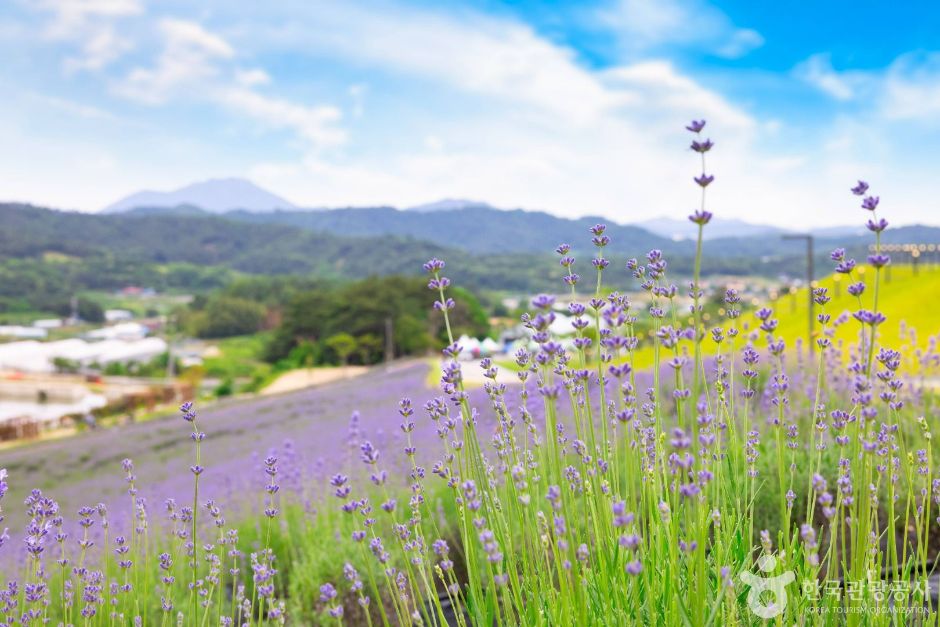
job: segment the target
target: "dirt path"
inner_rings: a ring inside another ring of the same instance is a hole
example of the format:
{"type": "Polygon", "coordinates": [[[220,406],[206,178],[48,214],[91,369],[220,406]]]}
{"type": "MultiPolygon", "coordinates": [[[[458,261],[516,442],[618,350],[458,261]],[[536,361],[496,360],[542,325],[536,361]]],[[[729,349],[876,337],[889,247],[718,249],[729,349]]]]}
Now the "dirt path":
{"type": "Polygon", "coordinates": [[[370,368],[363,366],[348,366],[342,367],[326,368],[322,367],[293,370],[283,374],[261,391],[262,395],[278,394],[356,377],[368,372],[370,368]]]}

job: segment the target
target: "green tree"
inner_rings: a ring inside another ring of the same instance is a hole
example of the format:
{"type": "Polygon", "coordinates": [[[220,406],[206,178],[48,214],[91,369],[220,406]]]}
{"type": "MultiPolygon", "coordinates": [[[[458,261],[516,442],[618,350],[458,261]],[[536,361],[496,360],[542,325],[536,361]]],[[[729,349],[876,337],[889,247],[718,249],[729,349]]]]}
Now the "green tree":
{"type": "Polygon", "coordinates": [[[325,341],[326,346],[336,355],[343,366],[348,365],[349,358],[356,350],[358,344],[356,339],[348,333],[341,332],[328,337],[325,341]]]}
{"type": "Polygon", "coordinates": [[[263,305],[242,299],[230,297],[219,296],[210,298],[205,304],[202,310],[192,313],[187,322],[190,332],[201,338],[219,338],[254,333],[262,327],[266,314],[266,309],[263,305]]]}
{"type": "MultiPolygon", "coordinates": [[[[425,278],[392,277],[374,277],[343,285],[321,285],[294,294],[283,309],[281,322],[266,349],[266,359],[274,363],[289,355],[294,347],[303,342],[321,343],[326,349],[325,340],[339,333],[345,333],[355,337],[359,345],[355,356],[364,363],[376,363],[383,359],[389,319],[392,327],[392,342],[395,355],[420,354],[436,344],[442,344],[443,321],[439,313],[433,311],[434,293],[428,290],[425,278]]],[[[478,336],[485,335],[489,329],[486,314],[474,296],[466,290],[456,290],[454,294],[458,304],[453,313],[456,330],[478,336]]]]}
{"type": "Polygon", "coordinates": [[[374,334],[366,334],[358,337],[359,351],[360,357],[363,364],[371,364],[380,362],[383,356],[383,340],[378,336],[374,334]]]}

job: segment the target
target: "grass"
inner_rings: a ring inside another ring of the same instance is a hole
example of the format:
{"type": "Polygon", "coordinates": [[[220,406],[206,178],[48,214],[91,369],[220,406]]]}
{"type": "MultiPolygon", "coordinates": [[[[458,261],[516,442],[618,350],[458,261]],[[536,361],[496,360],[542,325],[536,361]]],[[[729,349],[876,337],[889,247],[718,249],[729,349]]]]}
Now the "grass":
{"type": "Polygon", "coordinates": [[[255,334],[225,338],[211,341],[213,346],[218,347],[219,355],[205,358],[203,363],[207,376],[222,378],[236,378],[253,377],[259,374],[266,376],[272,371],[272,366],[262,360],[263,350],[270,337],[270,332],[260,332],[255,334]]]}
{"type": "MultiPolygon", "coordinates": [[[[885,281],[879,308],[888,320],[877,328],[879,345],[900,350],[908,361],[907,365],[916,373],[920,367],[916,362],[917,353],[928,349],[932,339],[940,330],[935,308],[937,297],[940,292],[940,266],[921,266],[915,275],[912,265],[900,265],[889,269],[890,279],[885,281]]],[[[805,351],[808,335],[808,288],[802,288],[764,303],[758,303],[740,319],[740,328],[752,330],[761,323],[755,316],[756,309],[764,306],[772,308],[779,325],[775,333],[790,346],[803,345],[805,351]]],[[[832,301],[826,306],[833,319],[844,313],[848,315],[858,309],[858,300],[846,292],[847,281],[843,275],[833,274],[815,282],[818,286],[827,288],[832,301]]],[[[847,349],[858,344],[859,324],[852,318],[834,328],[832,335],[833,343],[847,349]]],[[[632,362],[637,369],[650,369],[654,362],[653,342],[647,341],[632,356],[632,362]]],[[[872,268],[861,266],[861,278],[871,284],[872,268]]],[[[705,357],[715,357],[714,347],[706,343],[703,347],[705,357]]],[[[816,321],[814,339],[820,335],[820,325],[816,321]]],[[[814,310],[817,315],[821,311],[817,305],[814,310]]],[[[637,315],[646,315],[641,310],[637,315]]]]}
{"type": "Polygon", "coordinates": [[[206,375],[224,381],[242,382],[238,391],[251,392],[259,391],[278,377],[282,372],[262,359],[263,352],[270,336],[270,332],[261,332],[253,334],[220,339],[212,342],[212,346],[218,347],[219,355],[204,358],[203,368],[206,375]]]}
{"type": "MultiPolygon", "coordinates": [[[[124,462],[132,513],[129,536],[110,539],[105,508],[82,508],[77,558],[56,504],[37,492],[27,498],[26,546],[32,550],[21,573],[22,588],[0,589],[0,618],[102,625],[314,624],[419,625],[695,625],[819,624],[884,625],[939,622],[926,585],[936,565],[940,478],[931,435],[939,421],[933,392],[918,388],[907,358],[891,350],[892,332],[876,313],[933,325],[916,307],[933,293],[931,280],[905,275],[903,268],[875,274],[864,297],[851,305],[873,340],[846,363],[843,337],[859,322],[835,323],[847,303],[824,283],[812,293],[836,341],[821,331],[816,359],[792,356],[803,327],[799,299],[739,319],[736,293],[726,297],[729,326],[713,333],[699,306],[697,254],[691,322],[659,252],[630,267],[649,294],[653,349],[637,346],[638,327],[623,296],[604,292],[605,226],[592,228],[596,259],[576,267],[565,246],[558,249],[573,296],[577,338],[569,351],[550,335],[554,298],[538,296],[524,321],[537,347],[515,357],[520,386],[499,385],[492,361],[480,363],[491,382],[472,392],[465,388],[448,313],[454,305],[442,260],[424,264],[449,336],[437,396],[419,408],[407,397],[385,411],[381,438],[367,439],[354,420],[343,438],[317,423],[312,440],[327,443],[340,454],[318,475],[291,471],[295,449],[259,460],[255,488],[235,492],[228,510],[206,497],[204,423],[187,403],[179,435],[192,430],[191,466],[176,469],[192,485],[191,499],[163,506],[168,527],[159,525],[139,497],[133,464],[124,462]],[[104,528],[103,549],[92,553],[88,528],[104,528]],[[761,593],[761,579],[782,580],[772,599],[761,593]],[[652,351],[651,373],[638,369],[646,350],[652,351]],[[386,456],[387,448],[403,450],[404,458],[386,456]]],[[[701,155],[701,208],[689,218],[699,225],[698,251],[711,214],[705,211],[705,155],[712,143],[700,141],[704,121],[690,124],[693,150],[701,155]]],[[[257,338],[241,338],[225,346],[233,363],[256,356],[257,338]]],[[[364,402],[375,384],[346,383],[345,394],[364,402]]],[[[263,413],[250,412],[259,436],[263,413]]],[[[877,198],[864,197],[873,219],[877,198]]]]}
{"type": "Polygon", "coordinates": [[[156,315],[165,315],[169,313],[175,308],[187,303],[192,299],[191,295],[184,293],[167,292],[145,297],[124,295],[116,292],[100,291],[86,291],[80,295],[97,303],[104,309],[121,309],[130,311],[138,318],[156,315]]]}
{"type": "MultiPolygon", "coordinates": [[[[883,289],[879,309],[888,319],[878,329],[880,345],[901,350],[908,356],[913,356],[915,350],[927,348],[931,337],[940,331],[936,307],[937,298],[940,293],[940,266],[921,266],[915,275],[912,265],[900,265],[882,271],[891,278],[883,279],[883,289]]],[[[807,338],[808,296],[805,287],[792,296],[787,295],[773,303],[779,323],[778,334],[793,344],[797,338],[807,338]]],[[[858,301],[845,290],[848,282],[844,275],[829,275],[817,283],[828,289],[833,301],[826,308],[833,316],[858,310],[858,301]]],[[[858,325],[853,319],[849,324],[840,325],[833,336],[833,340],[851,344],[858,343],[858,325]]],[[[872,287],[872,272],[870,267],[861,266],[860,271],[868,286],[864,295],[868,300],[872,287]]]]}

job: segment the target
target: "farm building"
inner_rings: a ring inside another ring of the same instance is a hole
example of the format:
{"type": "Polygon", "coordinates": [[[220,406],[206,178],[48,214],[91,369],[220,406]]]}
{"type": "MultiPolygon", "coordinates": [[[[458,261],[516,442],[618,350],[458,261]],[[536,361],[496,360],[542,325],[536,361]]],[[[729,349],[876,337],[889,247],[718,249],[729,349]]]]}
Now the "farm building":
{"type": "Polygon", "coordinates": [[[22,339],[44,339],[48,334],[46,330],[42,328],[31,327],[12,325],[0,325],[0,337],[22,339]]]}
{"type": "Polygon", "coordinates": [[[45,373],[56,372],[55,362],[57,359],[70,361],[84,368],[95,364],[103,366],[113,363],[146,363],[166,352],[168,344],[161,338],[146,338],[128,341],[116,339],[92,342],[74,338],[53,342],[23,341],[0,345],[0,370],[10,370],[24,372],[45,373]]]}

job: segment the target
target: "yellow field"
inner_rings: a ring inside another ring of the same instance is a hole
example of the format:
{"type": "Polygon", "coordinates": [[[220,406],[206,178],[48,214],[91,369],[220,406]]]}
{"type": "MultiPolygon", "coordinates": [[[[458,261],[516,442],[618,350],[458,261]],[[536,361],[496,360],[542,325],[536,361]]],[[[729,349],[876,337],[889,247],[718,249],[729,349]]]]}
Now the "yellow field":
{"type": "MultiPolygon", "coordinates": [[[[915,358],[917,349],[926,349],[931,337],[940,333],[940,269],[936,266],[921,266],[916,275],[911,265],[902,265],[883,270],[878,308],[888,319],[879,327],[876,342],[881,346],[901,350],[906,357],[915,358]]],[[[779,323],[778,333],[791,347],[797,338],[806,338],[808,322],[808,296],[805,289],[781,297],[768,305],[773,308],[779,323]]],[[[826,307],[827,313],[831,314],[834,322],[840,314],[856,312],[859,308],[857,297],[849,295],[845,289],[849,282],[843,275],[834,275],[818,281],[819,285],[828,288],[832,300],[826,307]]],[[[852,317],[837,328],[833,342],[842,341],[846,346],[858,343],[859,323],[852,317]]],[[[862,308],[872,310],[874,276],[871,267],[860,267],[860,279],[866,282],[866,291],[862,295],[862,308]]],[[[750,312],[742,318],[753,326],[757,318],[750,312]]],[[[821,328],[817,322],[816,327],[817,334],[821,328]]]]}
{"type": "MultiPolygon", "coordinates": [[[[899,265],[883,271],[878,308],[887,318],[886,322],[878,327],[876,345],[900,350],[907,360],[903,367],[909,372],[920,371],[916,361],[932,341],[937,342],[940,335],[940,266],[920,266],[916,275],[911,265],[899,265]]],[[[739,349],[744,345],[744,337],[761,324],[753,313],[762,306],[771,307],[779,324],[774,336],[785,338],[790,355],[798,340],[802,340],[805,348],[808,334],[808,296],[805,288],[781,296],[775,300],[753,306],[737,320],[741,335],[734,345],[739,349]]],[[[848,294],[846,287],[850,282],[842,275],[831,275],[817,281],[817,285],[829,288],[830,301],[824,310],[832,316],[831,327],[843,313],[849,319],[836,327],[831,341],[845,352],[858,344],[860,324],[850,315],[860,308],[857,298],[848,294]]],[[[856,280],[864,280],[868,286],[862,296],[861,308],[872,309],[874,275],[871,267],[861,266],[856,271],[856,280]]],[[[653,346],[647,341],[634,353],[632,362],[637,370],[650,369],[654,363],[653,346]]],[[[715,345],[709,337],[703,341],[703,354],[707,356],[715,354],[715,345]]],[[[512,359],[500,359],[496,361],[501,368],[516,370],[512,359]]],[[[715,321],[705,321],[706,330],[716,326],[715,321]]],[[[814,326],[817,338],[822,328],[816,321],[814,326]]],[[[765,344],[762,337],[756,344],[760,350],[765,344]]],[[[662,356],[663,362],[671,357],[670,353],[662,356]]],[[[687,343],[683,349],[691,352],[691,346],[687,343]]],[[[820,307],[816,306],[815,313],[820,313],[820,307]]],[[[690,317],[682,322],[692,322],[690,317]]]]}
{"type": "MultiPolygon", "coordinates": [[[[909,372],[919,371],[917,358],[940,333],[940,266],[921,266],[915,275],[912,265],[899,265],[883,271],[878,308],[887,318],[886,322],[878,327],[877,345],[901,350],[906,359],[905,368],[909,372]]],[[[779,324],[775,336],[785,338],[790,353],[798,340],[802,340],[805,346],[808,334],[808,295],[805,288],[751,308],[737,320],[743,336],[735,342],[737,347],[743,346],[743,337],[761,324],[753,313],[762,306],[771,307],[779,324]]],[[[831,326],[844,313],[849,319],[834,329],[833,344],[847,352],[849,348],[858,344],[860,324],[850,315],[860,308],[857,298],[848,294],[846,287],[850,282],[844,275],[831,275],[817,281],[817,285],[829,288],[830,301],[824,310],[832,316],[831,326]]],[[[858,267],[856,279],[866,281],[867,287],[862,296],[861,308],[872,309],[874,275],[870,266],[858,267]]],[[[633,362],[637,370],[650,368],[654,363],[652,346],[647,344],[634,353],[633,362]]],[[[703,352],[706,356],[714,354],[715,344],[707,337],[703,343],[703,352]]],[[[822,328],[816,321],[815,328],[817,338],[822,328]]],[[[758,348],[764,348],[764,343],[762,338],[758,343],[758,348]]],[[[706,322],[706,329],[716,325],[706,322]]],[[[815,314],[822,310],[816,305],[815,314]]]]}

